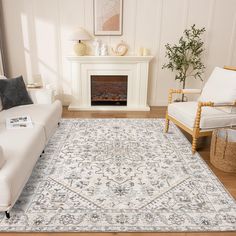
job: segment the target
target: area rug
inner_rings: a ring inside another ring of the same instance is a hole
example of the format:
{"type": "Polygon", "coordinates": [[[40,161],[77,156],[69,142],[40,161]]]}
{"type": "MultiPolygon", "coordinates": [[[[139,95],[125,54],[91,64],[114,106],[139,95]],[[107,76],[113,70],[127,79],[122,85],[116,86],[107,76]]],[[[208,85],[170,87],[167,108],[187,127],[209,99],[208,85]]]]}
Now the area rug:
{"type": "Polygon", "coordinates": [[[158,119],[73,119],[62,121],[57,131],[46,147],[45,152],[36,164],[31,177],[15,206],[11,211],[11,217],[8,221],[3,214],[0,215],[0,231],[15,232],[39,231],[56,232],[138,232],[210,231],[231,231],[236,230],[236,203],[198,154],[192,155],[190,144],[179,130],[172,123],[168,134],[163,133],[164,120],[158,119]]]}

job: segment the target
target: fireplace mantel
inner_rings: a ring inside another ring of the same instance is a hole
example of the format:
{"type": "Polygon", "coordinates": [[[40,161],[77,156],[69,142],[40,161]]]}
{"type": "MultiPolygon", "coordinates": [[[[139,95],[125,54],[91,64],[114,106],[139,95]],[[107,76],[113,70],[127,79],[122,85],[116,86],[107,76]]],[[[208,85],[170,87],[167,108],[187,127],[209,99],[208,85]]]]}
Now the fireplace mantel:
{"type": "Polygon", "coordinates": [[[149,62],[154,57],[150,56],[68,56],[67,59],[69,60],[71,68],[71,72],[72,92],[73,100],[69,107],[69,110],[109,110],[132,111],[146,111],[151,110],[147,103],[148,75],[149,62]],[[91,106],[91,75],[128,75],[128,81],[127,106],[91,106]]]}
{"type": "Polygon", "coordinates": [[[99,62],[103,63],[107,62],[108,63],[129,63],[146,62],[150,62],[148,61],[152,60],[153,56],[69,56],[66,58],[70,61],[78,61],[82,63],[90,62],[91,63],[99,63],[99,62]]]}

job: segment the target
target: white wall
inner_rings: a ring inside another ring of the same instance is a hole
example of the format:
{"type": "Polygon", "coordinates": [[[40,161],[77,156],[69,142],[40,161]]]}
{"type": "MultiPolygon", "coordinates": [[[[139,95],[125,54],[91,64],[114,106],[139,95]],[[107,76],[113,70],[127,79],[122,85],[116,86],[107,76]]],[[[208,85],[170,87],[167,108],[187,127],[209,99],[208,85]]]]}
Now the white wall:
{"type": "MultiPolygon", "coordinates": [[[[236,65],[236,0],[229,0],[225,1],[219,0],[124,0],[123,36],[104,36],[100,37],[104,42],[113,47],[122,39],[126,41],[130,47],[129,54],[136,54],[139,47],[146,47],[150,49],[155,58],[150,66],[149,91],[149,101],[151,105],[165,105],[167,102],[167,93],[169,88],[180,86],[174,80],[174,74],[161,68],[165,60],[165,44],[176,42],[185,28],[195,23],[199,27],[206,27],[207,31],[204,38],[206,50],[206,54],[204,58],[207,69],[203,79],[206,79],[214,66],[232,65],[236,65]]],[[[67,40],[68,36],[73,29],[80,26],[85,28],[91,33],[93,33],[93,0],[2,0],[4,15],[10,76],[16,76],[22,73],[28,81],[32,81],[32,75],[41,74],[45,83],[53,85],[66,103],[70,101],[71,85],[69,74],[68,63],[65,57],[73,52],[72,47],[72,43],[67,40]]],[[[202,87],[202,83],[199,81],[188,81],[188,87],[202,87]]]]}

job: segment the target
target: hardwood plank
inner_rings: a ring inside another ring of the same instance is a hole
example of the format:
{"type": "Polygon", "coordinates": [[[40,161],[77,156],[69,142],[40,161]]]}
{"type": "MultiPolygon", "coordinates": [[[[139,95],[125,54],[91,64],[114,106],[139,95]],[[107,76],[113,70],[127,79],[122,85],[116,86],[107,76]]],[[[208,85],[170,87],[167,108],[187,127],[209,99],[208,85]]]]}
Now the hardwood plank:
{"type": "MultiPolygon", "coordinates": [[[[166,107],[152,107],[150,112],[107,112],[103,111],[99,112],[87,111],[86,112],[80,111],[68,111],[67,107],[63,107],[63,118],[164,118],[166,111],[166,107]]],[[[236,232],[212,232],[188,233],[182,232],[184,233],[0,233],[0,236],[21,236],[25,235],[29,236],[33,235],[42,236],[57,236],[55,235],[64,236],[115,236],[176,236],[236,236],[236,232]]],[[[218,177],[225,187],[232,195],[236,200],[236,174],[232,173],[226,173],[219,170],[210,164],[210,137],[199,138],[199,147],[200,147],[198,151],[200,155],[217,177],[218,177]]],[[[182,131],[185,136],[191,141],[191,136],[185,132],[182,131]]]]}

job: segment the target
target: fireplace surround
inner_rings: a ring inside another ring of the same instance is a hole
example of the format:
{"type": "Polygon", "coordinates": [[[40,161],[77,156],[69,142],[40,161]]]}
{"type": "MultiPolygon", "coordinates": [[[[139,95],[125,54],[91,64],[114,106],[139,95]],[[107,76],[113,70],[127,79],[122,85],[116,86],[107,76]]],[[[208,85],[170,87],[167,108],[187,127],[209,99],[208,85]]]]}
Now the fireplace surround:
{"type": "Polygon", "coordinates": [[[73,100],[69,106],[68,110],[109,110],[132,111],[148,111],[150,108],[147,103],[148,75],[149,62],[154,57],[150,56],[70,56],[66,58],[70,61],[70,66],[72,90],[72,94],[73,100]],[[103,85],[99,85],[99,81],[103,80],[103,85]]]}

